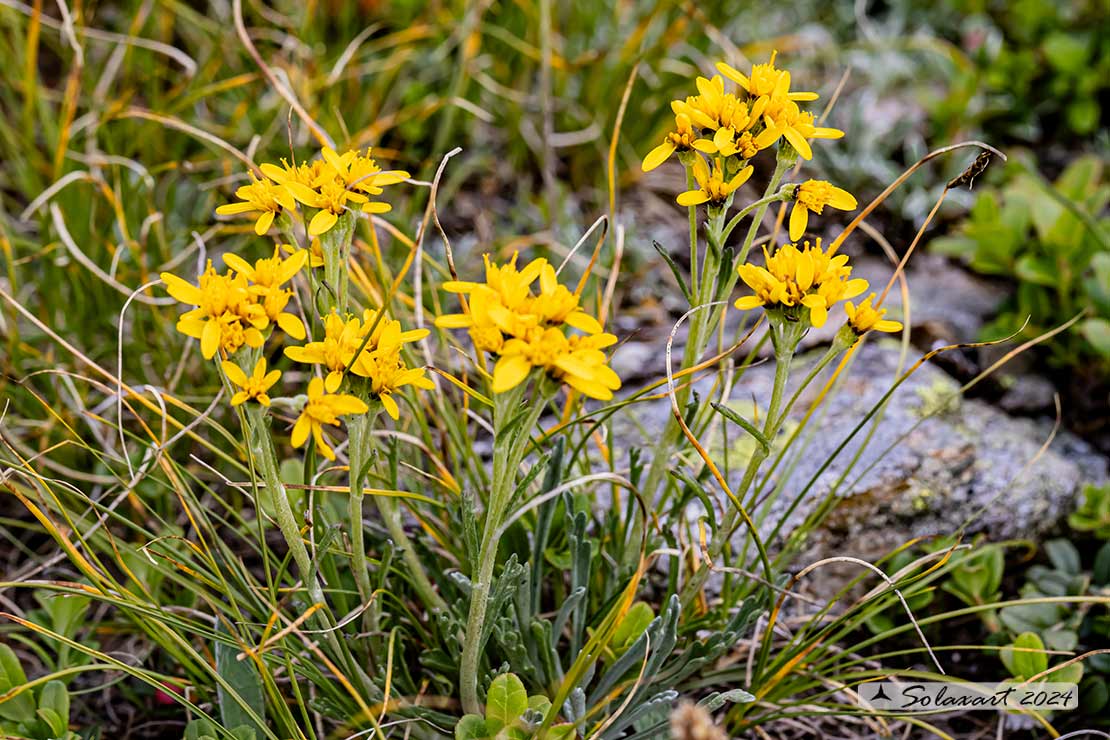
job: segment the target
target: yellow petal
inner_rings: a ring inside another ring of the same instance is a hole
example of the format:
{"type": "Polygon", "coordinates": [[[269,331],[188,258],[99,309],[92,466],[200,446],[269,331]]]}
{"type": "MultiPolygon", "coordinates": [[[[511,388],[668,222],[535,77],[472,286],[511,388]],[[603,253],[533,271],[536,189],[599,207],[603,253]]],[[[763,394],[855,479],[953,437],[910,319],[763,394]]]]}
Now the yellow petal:
{"type": "Polygon", "coordinates": [[[566,317],[567,324],[588,334],[597,334],[602,332],[603,328],[595,318],[581,311],[576,311],[566,317]]]}
{"type": "Polygon", "coordinates": [[[379,398],[387,414],[395,421],[399,418],[399,409],[397,404],[390,394],[382,394],[379,398]]]}
{"type": "Polygon", "coordinates": [[[857,200],[847,191],[837,187],[832,187],[831,192],[831,196],[828,201],[828,204],[835,208],[842,210],[852,210],[858,207],[857,200]]]}
{"type": "Polygon", "coordinates": [[[798,131],[791,127],[784,130],[783,134],[785,137],[803,159],[808,160],[812,160],[812,150],[805,138],[798,131]]]}
{"type": "Polygon", "coordinates": [[[392,206],[388,203],[377,201],[366,202],[361,208],[361,212],[369,214],[380,214],[389,212],[392,210],[392,206]]]}
{"type": "Polygon", "coordinates": [[[745,311],[757,308],[764,305],[762,300],[758,297],[753,295],[739,298],[734,304],[736,309],[745,311]]]}
{"type": "Polygon", "coordinates": [[[797,242],[805,233],[808,222],[808,210],[800,203],[795,203],[792,210],[789,222],[789,234],[791,241],[797,242]]]}
{"type": "Polygon", "coordinates": [[[677,203],[683,206],[694,206],[708,201],[709,197],[707,193],[701,190],[691,190],[678,195],[676,199],[677,203]]]}
{"type": "Polygon", "coordinates": [[[163,272],[159,275],[166,285],[167,291],[171,296],[180,302],[192,305],[199,305],[202,301],[203,297],[203,293],[200,288],[177,276],[168,272],[163,272]]]}
{"type": "Polygon", "coordinates": [[[272,211],[265,211],[260,216],[256,222],[255,227],[255,233],[260,236],[265,235],[269,229],[273,222],[276,214],[272,211]]]}
{"type": "Polygon", "coordinates": [[[653,170],[659,166],[671,156],[675,150],[675,146],[668,141],[652,149],[645,157],[642,163],[642,171],[647,172],[653,170]]]}
{"type": "Polygon", "coordinates": [[[327,210],[320,210],[312,219],[309,225],[308,232],[310,236],[318,236],[325,233],[333,227],[338,220],[338,216],[327,210]]]}
{"type": "Polygon", "coordinates": [[[282,313],[277,316],[277,322],[280,328],[287,334],[294,339],[299,340],[305,339],[306,335],[305,327],[300,319],[294,315],[289,313],[282,313]]]}
{"type": "Polygon", "coordinates": [[[245,202],[238,202],[220,205],[216,209],[217,215],[236,215],[257,210],[251,203],[245,202]]]}
{"type": "Polygon", "coordinates": [[[221,329],[218,321],[213,319],[206,322],[201,338],[201,346],[202,356],[206,359],[212,359],[216,353],[220,343],[221,333],[221,329]]]}
{"type": "Polygon", "coordinates": [[[248,379],[244,371],[234,362],[225,360],[221,364],[223,370],[231,382],[236,385],[242,387],[247,385],[248,379]]]}
{"type": "Polygon", "coordinates": [[[325,386],[325,390],[330,393],[334,393],[340,386],[343,376],[342,371],[332,371],[326,376],[324,384],[325,386]]]}
{"type": "Polygon", "coordinates": [[[301,447],[306,442],[312,425],[309,417],[302,414],[298,419],[293,428],[291,435],[291,443],[293,447],[301,447]]]}
{"type": "Polygon", "coordinates": [[[531,369],[531,364],[521,355],[501,356],[495,366],[493,376],[493,393],[499,393],[507,391],[515,387],[524,381],[531,369]]]}

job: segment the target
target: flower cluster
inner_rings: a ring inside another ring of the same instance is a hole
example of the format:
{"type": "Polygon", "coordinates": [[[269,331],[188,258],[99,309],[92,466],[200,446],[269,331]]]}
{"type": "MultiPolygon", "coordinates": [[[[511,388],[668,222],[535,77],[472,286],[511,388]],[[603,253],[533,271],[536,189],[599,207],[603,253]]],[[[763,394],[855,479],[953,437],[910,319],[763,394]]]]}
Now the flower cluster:
{"type": "Polygon", "coordinates": [[[263,332],[273,323],[295,339],[305,338],[305,329],[300,319],[285,311],[293,292],[283,287],[301,268],[307,259],[307,253],[300,250],[283,259],[276,249],[272,258],[259,259],[253,266],[232,253],[224,256],[225,264],[231,269],[225,273],[217,273],[210,260],[195,285],[167,271],[160,274],[170,295],[178,301],[196,307],[179,317],[177,328],[181,333],[200,340],[204,359],[211,359],[219,350],[225,356],[230,356],[244,346],[259,348],[265,343],[263,332]]]}
{"type": "Polygon", "coordinates": [[[329,393],[337,392],[347,372],[369,381],[368,392],[378,398],[389,415],[396,420],[399,415],[399,408],[392,394],[400,388],[409,385],[428,390],[434,386],[426,376],[424,367],[408,368],[401,356],[402,345],[423,339],[429,332],[425,329],[402,331],[400,322],[366,310],[361,318],[354,316],[341,317],[336,311],[324,318],[324,336],[322,340],[310,342],[302,346],[292,346],[285,349],[285,355],[296,362],[323,366],[327,373],[322,386],[329,393]]]}
{"type": "Polygon", "coordinates": [[[601,324],[581,308],[578,295],[559,283],[554,267],[542,258],[534,260],[521,269],[517,268],[517,257],[516,253],[507,264],[498,265],[485,256],[486,281],[481,283],[450,280],[443,289],[468,297],[465,313],[444,315],[436,318],[436,325],[443,328],[467,328],[476,350],[498,356],[493,373],[493,391],[499,393],[512,389],[524,381],[533,368],[542,368],[551,377],[592,398],[609,400],[622,383],[609,367],[603,349],[616,343],[616,337],[603,332],[601,324]],[[567,328],[578,329],[582,334],[567,334],[567,328]]]}
{"type": "MultiPolygon", "coordinates": [[[[768,63],[754,65],[749,76],[722,62],[716,66],[721,75],[696,78],[698,94],[670,103],[675,116],[675,128],[644,158],[642,169],[649,171],[659,166],[677,151],[699,187],[679,194],[677,200],[680,205],[693,206],[704,203],[716,208],[727,204],[736,190],[751,176],[753,169],[748,162],[760,152],[783,140],[804,159],[812,159],[811,139],[838,139],[844,134],[840,130],[817,126],[813,114],[800,108],[799,103],[818,99],[815,92],[791,91],[791,73],[775,67],[775,53],[768,63]],[[724,77],[736,84],[736,92],[726,91],[724,77]]],[[[820,214],[826,205],[845,210],[856,208],[856,201],[850,194],[823,181],[811,180],[794,187],[793,194],[796,203],[790,222],[790,238],[796,242],[804,234],[810,212],[820,214]]]]}
{"type": "Polygon", "coordinates": [[[775,54],[768,63],[754,65],[749,76],[723,63],[716,65],[720,74],[710,78],[697,78],[698,95],[672,101],[671,107],[675,117],[675,129],[644,158],[643,169],[649,171],[659,166],[675,152],[700,152],[708,155],[746,162],[784,137],[805,160],[813,156],[808,140],[840,138],[844,132],[832,128],[818,127],[812,113],[801,110],[798,103],[817,99],[817,93],[790,91],[790,72],[775,67],[775,54]],[[727,92],[722,75],[737,84],[737,92],[727,92]]]}
{"type": "Polygon", "coordinates": [[[255,230],[258,235],[265,234],[280,213],[295,213],[298,202],[314,211],[308,223],[309,237],[316,237],[330,230],[349,206],[358,206],[362,212],[374,214],[388,212],[390,204],[370,199],[382,194],[384,187],[406,180],[410,174],[397,170],[382,171],[371,155],[370,149],[363,155],[355,151],[348,151],[341,155],[326,146],[321,153],[321,159],[299,164],[281,160],[281,166],[269,163],[261,165],[262,179],[251,173],[251,183],[235,190],[240,202],[219,206],[216,210],[220,215],[256,214],[255,230]]]}
{"type": "Polygon", "coordinates": [[[807,241],[800,247],[795,244],[788,244],[771,253],[765,249],[765,267],[749,263],[738,266],[739,277],[755,294],[738,299],[735,304],[737,309],[748,310],[762,306],[770,310],[781,310],[789,318],[797,320],[808,318],[813,327],[821,327],[826,323],[829,309],[836,303],[862,294],[868,287],[867,280],[852,277],[847,255],[839,254],[833,255],[823,249],[819,238],[814,246],[807,241]]]}

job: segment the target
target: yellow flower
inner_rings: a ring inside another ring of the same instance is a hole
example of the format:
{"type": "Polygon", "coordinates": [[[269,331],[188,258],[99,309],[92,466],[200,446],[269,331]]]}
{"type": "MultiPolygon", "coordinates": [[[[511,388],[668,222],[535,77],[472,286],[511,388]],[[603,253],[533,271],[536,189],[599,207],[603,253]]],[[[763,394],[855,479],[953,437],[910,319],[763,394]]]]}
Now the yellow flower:
{"type": "Polygon", "coordinates": [[[266,179],[258,179],[250,172],[251,184],[239,187],[235,194],[242,202],[225,204],[217,207],[216,213],[222,215],[232,215],[244,213],[259,213],[254,229],[257,235],[262,235],[267,232],[277,214],[284,209],[292,211],[296,205],[291,195],[283,188],[266,179]]]}
{"type": "Polygon", "coordinates": [[[542,368],[554,378],[590,397],[601,400],[610,400],[621,385],[619,378],[607,365],[607,360],[601,349],[616,343],[616,337],[610,334],[597,334],[585,337],[575,336],[568,338],[557,328],[542,329],[537,327],[522,338],[514,338],[506,341],[493,373],[493,393],[500,393],[512,389],[525,380],[533,368],[542,368]]]}
{"type": "Polygon", "coordinates": [[[552,264],[546,263],[541,268],[539,279],[540,292],[531,303],[532,312],[538,315],[543,324],[565,324],[589,334],[596,334],[602,332],[602,327],[598,321],[580,308],[580,297],[558,282],[556,272],[552,264]]]}
{"type": "Polygon", "coordinates": [[[329,394],[325,392],[324,381],[320,378],[313,378],[309,383],[305,405],[292,430],[291,442],[294,447],[302,447],[311,433],[321,454],[330,460],[335,460],[334,450],[330,447],[323,435],[323,425],[339,426],[339,416],[365,413],[369,410],[367,404],[354,396],[343,394],[329,394]]]}
{"type": "Polygon", "coordinates": [[[426,377],[424,367],[407,368],[399,352],[406,341],[414,341],[426,334],[426,330],[401,331],[399,322],[384,319],[378,324],[386,326],[380,333],[376,330],[376,345],[372,351],[362,353],[351,368],[353,373],[369,379],[371,392],[378,397],[386,411],[395,421],[399,418],[399,408],[391,393],[407,385],[426,390],[434,388],[432,381],[426,377]]]}
{"type": "Polygon", "coordinates": [[[343,374],[362,342],[361,323],[357,317],[349,317],[345,320],[335,311],[324,318],[324,340],[310,342],[302,346],[290,346],[285,348],[284,354],[295,362],[321,365],[329,371],[324,382],[327,390],[335,393],[342,380],[343,374]]]}
{"type": "Polygon", "coordinates": [[[305,250],[295,250],[289,258],[280,258],[279,248],[275,248],[273,257],[258,259],[253,266],[237,255],[232,253],[226,253],[223,257],[225,264],[239,273],[258,286],[265,288],[274,288],[279,287],[293,278],[304,265],[309,256],[305,250]]]}
{"type": "Polygon", "coordinates": [[[361,362],[368,354],[376,350],[385,338],[392,342],[395,337],[398,344],[417,341],[427,336],[429,330],[421,329],[401,332],[400,322],[383,317],[378,323],[367,341],[367,336],[374,323],[374,315],[366,309],[361,320],[357,317],[350,316],[345,320],[335,311],[325,318],[325,335],[323,340],[311,342],[302,346],[290,346],[285,349],[285,355],[296,362],[321,365],[330,371],[324,380],[327,392],[335,392],[339,387],[344,373],[348,368],[355,374],[366,377],[369,372],[361,362]],[[357,362],[355,356],[365,340],[365,345],[357,362]]]}
{"type": "Polygon", "coordinates": [[[483,255],[486,278],[484,283],[465,281],[447,281],[442,286],[444,290],[468,296],[471,300],[471,310],[462,314],[448,314],[436,318],[435,325],[441,328],[469,328],[480,325],[476,321],[489,322],[485,325],[497,326],[507,333],[515,333],[518,329],[512,325],[511,320],[514,314],[529,314],[524,305],[532,297],[531,287],[548,263],[544,258],[537,258],[520,270],[515,267],[519,254],[515,253],[505,265],[499,265],[491,260],[489,254],[483,255]],[[473,304],[481,303],[482,314],[476,317],[473,304]]]}
{"type": "Polygon", "coordinates": [[[814,114],[801,110],[795,102],[782,98],[773,98],[764,114],[764,119],[768,128],[774,130],[778,136],[784,136],[803,159],[812,160],[812,150],[808,142],[809,139],[838,139],[845,135],[843,131],[832,128],[814,126],[814,114]]]}
{"type": "MultiPolygon", "coordinates": [[[[312,239],[309,247],[307,261],[310,268],[314,269],[319,268],[324,266],[325,262],[320,240],[318,237],[312,239]]],[[[292,255],[299,251],[305,251],[299,247],[285,243],[281,248],[284,253],[292,255]]]]}
{"type": "Polygon", "coordinates": [[[882,319],[887,313],[886,309],[874,309],[871,304],[876,295],[872,293],[857,307],[850,301],[845,302],[845,311],[848,317],[848,323],[856,334],[861,335],[872,329],[882,332],[894,332],[901,331],[903,326],[900,322],[882,319]]]}
{"type": "Polygon", "coordinates": [[[806,241],[800,250],[795,244],[787,244],[772,254],[764,249],[766,267],[762,267],[748,263],[738,267],[739,276],[747,286],[754,291],[754,295],[738,299],[734,305],[741,311],[761,307],[790,310],[794,318],[801,318],[797,311],[800,307],[809,308],[809,320],[814,327],[822,327],[827,319],[828,311],[836,302],[857,296],[868,288],[867,280],[850,278],[852,268],[847,265],[848,256],[840,254],[831,257],[822,248],[819,238],[813,247],[806,241]]]}
{"type": "Polygon", "coordinates": [[[795,194],[795,203],[789,220],[789,236],[792,241],[798,241],[804,234],[808,224],[808,213],[812,212],[821,216],[826,205],[841,210],[854,210],[858,205],[856,199],[848,192],[825,181],[812,179],[798,185],[795,194]]]}
{"type": "Polygon", "coordinates": [[[676,200],[680,205],[691,206],[708,202],[713,205],[723,204],[729,196],[749,179],[755,169],[750,165],[746,166],[730,179],[725,181],[720,160],[715,161],[712,173],[703,159],[697,155],[693,167],[693,174],[700,187],[696,190],[687,191],[678,195],[676,200]]]}
{"type": "Polygon", "coordinates": [[[330,230],[338,220],[339,215],[345,211],[347,202],[363,204],[368,201],[367,196],[347,190],[343,182],[337,179],[321,182],[317,188],[311,188],[299,182],[286,182],[285,187],[296,200],[310,207],[319,209],[309,223],[308,231],[309,237],[316,237],[330,230]]]}
{"type": "MultiPolygon", "coordinates": [[[[675,130],[667,134],[663,143],[651,150],[644,158],[642,165],[642,171],[647,172],[657,168],[664,162],[676,151],[687,151],[693,148],[698,138],[697,132],[693,128],[689,115],[676,111],[675,120],[675,130]]],[[[678,101],[671,104],[673,109],[678,101]]]]}
{"type": "Polygon", "coordinates": [[[264,406],[270,406],[270,399],[266,392],[277,382],[281,375],[281,370],[276,370],[266,373],[266,358],[259,358],[249,378],[245,373],[236,363],[226,360],[222,362],[222,367],[229,380],[236,386],[242,389],[234,394],[231,400],[232,406],[237,406],[248,400],[256,400],[264,406]]]}
{"type": "MultiPolygon", "coordinates": [[[[357,151],[348,151],[339,156],[332,148],[324,147],[322,151],[322,157],[338,179],[349,189],[359,190],[370,195],[380,195],[383,191],[383,187],[401,182],[409,178],[409,173],[401,170],[383,171],[370,156],[372,151],[369,147],[365,156],[360,155],[357,151]]],[[[388,203],[368,201],[361,206],[364,213],[384,213],[390,211],[391,207],[388,203]]]]}
{"type": "Polygon", "coordinates": [[[320,160],[315,160],[305,163],[290,165],[286,159],[281,158],[282,167],[269,163],[260,164],[261,172],[276,183],[286,186],[290,183],[298,183],[310,188],[315,188],[332,176],[327,170],[324,162],[320,160]]]}
{"type": "Polygon", "coordinates": [[[269,321],[276,323],[285,333],[298,340],[303,340],[306,335],[304,325],[298,317],[284,311],[293,294],[291,290],[282,289],[282,285],[290,280],[303,266],[309,255],[305,250],[297,250],[289,257],[284,259],[280,257],[279,249],[275,247],[273,257],[258,259],[253,266],[237,255],[230,253],[224,254],[224,263],[253,282],[250,291],[256,295],[269,321]]]}
{"type": "Polygon", "coordinates": [[[263,337],[260,330],[266,328],[269,320],[264,309],[250,290],[246,277],[242,275],[218,274],[209,262],[205,271],[199,278],[198,284],[194,285],[179,277],[167,272],[160,273],[170,295],[180,302],[197,307],[180,316],[176,328],[183,334],[201,340],[202,356],[210,360],[220,348],[229,355],[245,344],[255,348],[263,346],[263,337]]]}
{"type": "Polygon", "coordinates": [[[773,51],[768,63],[753,65],[750,77],[746,76],[738,70],[723,62],[716,64],[718,71],[737,84],[753,98],[768,98],[776,96],[784,96],[793,101],[815,101],[819,96],[814,92],[789,92],[791,79],[789,71],[777,69],[774,64],[777,51],[773,51]]]}

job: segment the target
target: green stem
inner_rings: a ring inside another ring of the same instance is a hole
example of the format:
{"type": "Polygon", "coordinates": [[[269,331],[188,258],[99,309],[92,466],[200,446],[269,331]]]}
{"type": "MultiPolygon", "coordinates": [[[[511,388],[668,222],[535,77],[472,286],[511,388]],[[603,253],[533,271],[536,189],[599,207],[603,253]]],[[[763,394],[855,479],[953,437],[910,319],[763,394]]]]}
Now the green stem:
{"type": "Polygon", "coordinates": [[[465,713],[479,713],[478,684],[480,661],[485,643],[487,611],[500,538],[498,534],[503,523],[515,489],[516,473],[527,450],[531,433],[547,403],[547,395],[540,390],[545,381],[541,378],[535,385],[536,391],[525,419],[505,437],[506,427],[520,411],[520,403],[527,381],[509,391],[494,395],[494,425],[493,475],[478,558],[478,568],[471,581],[471,598],[460,665],[460,692],[465,713]]]}
{"type": "MultiPolygon", "coordinates": [[[[787,321],[778,326],[772,325],[771,330],[776,353],[776,367],[774,383],[763,429],[764,438],[773,440],[784,418],[781,407],[796,346],[802,333],[787,321]],[[785,326],[791,327],[788,333],[785,326]]],[[[727,508],[708,547],[708,558],[715,563],[730,540],[741,513],[736,507],[727,508]]],[[[756,446],[741,481],[734,494],[737,501],[743,501],[761,465],[769,453],[761,446],[756,446]]],[[[682,591],[681,600],[684,606],[690,604],[708,579],[710,568],[704,567],[697,570],[687,582],[682,591]]],[[[762,558],[767,558],[761,543],[756,541],[762,558]]],[[[753,532],[752,536],[758,539],[758,533],[753,532]]]]}
{"type": "MultiPolygon", "coordinates": [[[[698,248],[697,230],[697,206],[689,206],[688,211],[690,246],[689,267],[690,275],[690,285],[691,295],[695,296],[699,295],[698,248]]],[[[692,165],[685,165],[687,190],[694,190],[697,184],[693,172],[692,165]]]]}
{"type": "MultiPolygon", "coordinates": [[[[348,418],[349,453],[349,488],[348,511],[352,556],[352,570],[361,601],[365,605],[370,602],[373,590],[370,578],[364,535],[363,516],[363,485],[365,478],[365,470],[370,450],[369,437],[376,413],[369,412],[363,415],[348,418]]],[[[364,622],[370,618],[371,614],[368,609],[364,614],[364,622]]]]}

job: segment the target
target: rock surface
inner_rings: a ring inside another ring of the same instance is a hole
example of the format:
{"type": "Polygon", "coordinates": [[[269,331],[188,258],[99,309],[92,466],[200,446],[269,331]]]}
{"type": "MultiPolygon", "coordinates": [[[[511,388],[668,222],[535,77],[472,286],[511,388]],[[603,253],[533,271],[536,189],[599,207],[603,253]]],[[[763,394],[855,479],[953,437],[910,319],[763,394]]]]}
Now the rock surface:
{"type": "MultiPolygon", "coordinates": [[[[790,533],[834,489],[838,504],[807,542],[801,563],[832,555],[850,555],[872,561],[914,537],[981,532],[993,540],[1038,537],[1051,531],[1070,511],[1082,484],[1107,480],[1108,460],[1072,434],[1060,431],[1039,458],[1038,451],[1053,433],[1052,419],[1015,418],[982,401],[960,398],[958,383],[937,366],[926,363],[896,390],[869,436],[870,425],[860,432],[822,473],[819,468],[882,397],[899,375],[900,344],[890,339],[870,339],[853,360],[838,389],[828,397],[779,470],[788,471],[780,481],[782,494],[765,502],[761,527],[766,536],[781,517],[787,517],[781,532],[790,533]],[[786,515],[793,497],[800,495],[812,478],[814,483],[793,512],[786,515]]],[[[648,447],[671,413],[668,400],[633,406],[639,424],[619,424],[615,431],[624,443],[648,447]]],[[[767,401],[773,378],[772,362],[750,368],[730,394],[740,413],[751,419],[751,398],[767,401]]],[[[730,447],[738,452],[731,465],[730,485],[738,484],[738,466],[752,443],[737,426],[729,429],[730,447]]],[[[776,443],[782,444],[823,383],[823,377],[804,393],[776,443]]],[[[803,355],[793,377],[797,380],[822,351],[803,355]]],[[[921,355],[911,348],[906,364],[907,368],[921,355]]],[[[720,452],[724,447],[720,438],[708,441],[720,452]]],[[[704,395],[710,389],[705,381],[699,386],[704,395]]]]}

